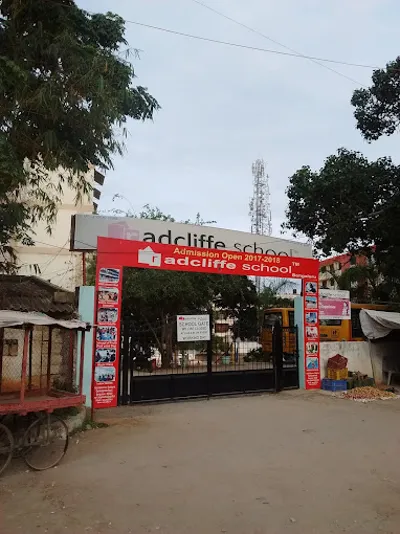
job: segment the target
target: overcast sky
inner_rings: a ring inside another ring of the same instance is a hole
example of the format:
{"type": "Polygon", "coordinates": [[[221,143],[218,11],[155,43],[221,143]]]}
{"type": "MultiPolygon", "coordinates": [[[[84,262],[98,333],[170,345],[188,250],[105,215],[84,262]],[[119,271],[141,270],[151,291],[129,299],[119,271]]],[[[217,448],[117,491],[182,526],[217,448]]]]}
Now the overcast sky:
{"type": "MultiPolygon", "coordinates": [[[[353,90],[370,82],[371,69],[326,64],[332,68],[358,81],[358,85],[310,61],[198,41],[153,30],[127,23],[126,36],[130,46],[141,50],[140,61],[134,60],[138,84],[146,86],[163,108],[154,116],[154,122],[141,123],[130,121],[125,157],[115,157],[115,170],[107,174],[99,209],[130,208],[124,200],[112,203],[114,193],[126,196],[136,210],[148,202],[179,219],[194,218],[198,211],[205,220],[216,220],[218,226],[247,231],[250,227],[248,204],[252,191],[251,163],[259,157],[265,160],[270,180],[273,235],[279,236],[286,205],[285,189],[292,174],[304,164],[319,169],[326,157],[342,146],[360,151],[372,158],[389,155],[397,162],[398,137],[394,136],[369,145],[363,141],[356,129],[350,100],[353,90]]],[[[203,0],[206,4],[304,54],[382,67],[399,54],[398,37],[400,5],[396,0],[275,0],[203,0]]],[[[91,11],[104,12],[111,10],[126,19],[220,40],[278,50],[284,49],[189,0],[78,0],[78,5],[91,11]]]]}

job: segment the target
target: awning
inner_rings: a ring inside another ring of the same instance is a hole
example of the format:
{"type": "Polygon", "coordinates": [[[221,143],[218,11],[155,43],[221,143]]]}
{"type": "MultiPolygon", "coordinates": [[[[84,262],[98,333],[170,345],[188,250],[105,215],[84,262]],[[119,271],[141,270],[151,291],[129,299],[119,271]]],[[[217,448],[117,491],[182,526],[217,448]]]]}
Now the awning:
{"type": "Polygon", "coordinates": [[[44,314],[31,312],[32,313],[22,312],[17,312],[9,310],[0,310],[0,328],[8,328],[18,326],[28,326],[32,325],[43,326],[57,326],[72,330],[89,330],[90,326],[88,323],[77,320],[58,320],[44,314]]]}
{"type": "Polygon", "coordinates": [[[362,309],[360,312],[360,320],[362,331],[367,338],[373,340],[387,336],[392,330],[400,330],[400,313],[362,309]]]}

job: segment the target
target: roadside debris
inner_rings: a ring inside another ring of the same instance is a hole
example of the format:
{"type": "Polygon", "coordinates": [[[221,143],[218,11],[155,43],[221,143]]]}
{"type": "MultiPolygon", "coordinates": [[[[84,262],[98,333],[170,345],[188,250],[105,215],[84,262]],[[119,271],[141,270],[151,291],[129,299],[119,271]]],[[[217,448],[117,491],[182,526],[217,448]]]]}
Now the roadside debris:
{"type": "Polygon", "coordinates": [[[339,396],[341,398],[349,399],[362,402],[366,402],[378,400],[386,400],[391,399],[400,398],[400,396],[394,393],[369,386],[363,387],[357,387],[341,393],[339,396]]]}

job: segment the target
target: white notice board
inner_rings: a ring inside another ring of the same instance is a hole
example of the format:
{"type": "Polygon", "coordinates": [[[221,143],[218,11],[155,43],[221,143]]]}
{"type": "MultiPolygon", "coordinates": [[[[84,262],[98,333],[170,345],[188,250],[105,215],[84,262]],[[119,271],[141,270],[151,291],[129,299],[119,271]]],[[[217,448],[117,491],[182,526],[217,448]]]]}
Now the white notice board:
{"type": "Polygon", "coordinates": [[[210,315],[177,315],[177,342],[202,341],[210,341],[210,315]]]}

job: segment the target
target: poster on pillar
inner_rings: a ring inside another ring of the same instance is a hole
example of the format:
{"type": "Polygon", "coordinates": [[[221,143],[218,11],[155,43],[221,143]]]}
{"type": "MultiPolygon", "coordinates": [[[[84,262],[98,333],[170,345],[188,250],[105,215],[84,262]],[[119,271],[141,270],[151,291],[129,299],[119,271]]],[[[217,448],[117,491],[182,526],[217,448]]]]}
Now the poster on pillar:
{"type": "Polygon", "coordinates": [[[105,267],[99,264],[96,275],[95,307],[96,313],[96,327],[94,337],[94,359],[92,385],[93,389],[92,400],[94,408],[117,407],[119,356],[121,299],[122,279],[122,267],[118,266],[105,267]]]}
{"type": "Polygon", "coordinates": [[[312,279],[308,280],[303,280],[303,295],[304,317],[304,351],[305,373],[305,389],[319,389],[321,386],[320,371],[320,351],[319,328],[319,305],[318,300],[319,294],[318,283],[312,279]]]}

